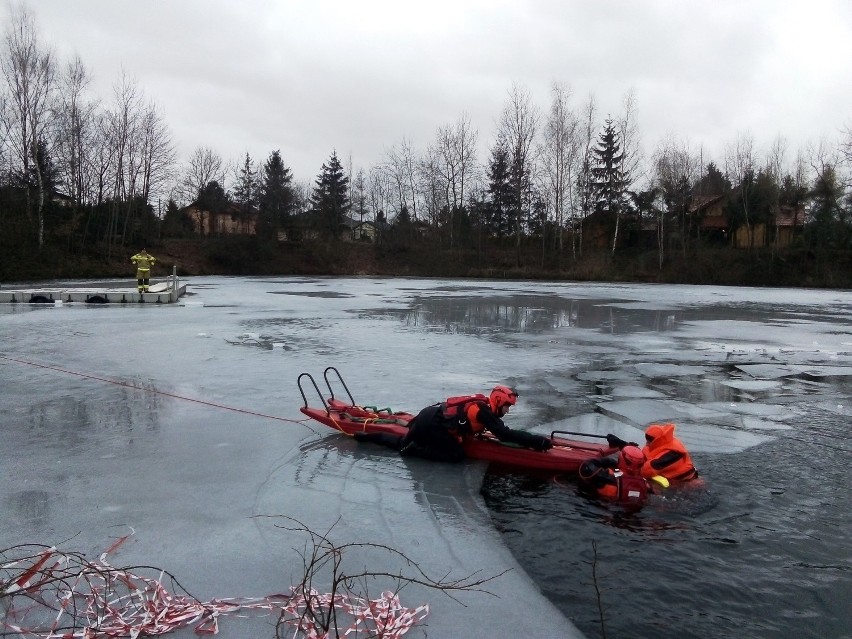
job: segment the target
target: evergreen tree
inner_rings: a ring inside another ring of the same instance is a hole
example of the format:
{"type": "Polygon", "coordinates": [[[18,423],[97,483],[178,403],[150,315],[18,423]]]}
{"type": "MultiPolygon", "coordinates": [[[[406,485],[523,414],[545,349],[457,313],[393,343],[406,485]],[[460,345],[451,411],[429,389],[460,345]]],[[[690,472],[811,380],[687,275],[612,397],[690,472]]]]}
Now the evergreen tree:
{"type": "Polygon", "coordinates": [[[821,169],[815,178],[811,196],[812,200],[811,221],[809,225],[808,234],[812,242],[819,248],[849,248],[852,235],[852,228],[848,214],[848,210],[843,207],[844,188],[834,166],[826,163],[821,169]]]}
{"type": "Polygon", "coordinates": [[[349,198],[349,179],[345,174],[334,150],[328,164],[322,165],[322,171],[317,178],[311,198],[311,203],[316,216],[320,232],[325,236],[339,239],[343,223],[343,219],[350,207],[349,198]]]}
{"type": "Polygon", "coordinates": [[[351,210],[358,216],[359,223],[368,218],[369,208],[369,200],[366,176],[362,169],[358,171],[352,186],[351,210]]]}
{"type": "Polygon", "coordinates": [[[208,182],[199,192],[197,198],[197,206],[203,211],[215,213],[220,213],[226,211],[230,203],[230,201],[226,193],[219,183],[216,180],[208,182]]]}
{"type": "Polygon", "coordinates": [[[238,170],[236,185],[234,189],[234,201],[245,209],[257,209],[259,205],[260,186],[257,171],[248,153],[246,153],[243,166],[238,170]]]}
{"type": "Polygon", "coordinates": [[[619,214],[625,206],[625,190],[630,181],[623,171],[623,153],[616,129],[611,118],[607,118],[603,130],[600,134],[597,145],[592,149],[591,184],[596,200],[596,210],[619,214]]]}
{"type": "Polygon", "coordinates": [[[489,183],[488,190],[490,204],[484,212],[484,224],[487,232],[501,238],[511,234],[512,226],[511,212],[513,208],[514,195],[515,191],[512,184],[509,153],[504,144],[499,143],[492,149],[488,172],[489,183]]]}
{"type": "Polygon", "coordinates": [[[292,186],[292,176],[289,168],[285,166],[278,150],[274,150],[263,166],[259,194],[259,219],[257,232],[260,236],[277,239],[278,229],[292,230],[292,214],[295,204],[295,198],[292,186]]]}
{"type": "Polygon", "coordinates": [[[731,186],[730,182],[721,172],[713,162],[709,162],[706,172],[696,184],[693,190],[693,195],[714,196],[728,194],[731,190],[731,186]]]}
{"type": "Polygon", "coordinates": [[[163,218],[162,230],[164,237],[190,237],[193,232],[193,225],[191,219],[184,213],[179,210],[175,201],[170,199],[167,206],[165,214],[163,218]]]}

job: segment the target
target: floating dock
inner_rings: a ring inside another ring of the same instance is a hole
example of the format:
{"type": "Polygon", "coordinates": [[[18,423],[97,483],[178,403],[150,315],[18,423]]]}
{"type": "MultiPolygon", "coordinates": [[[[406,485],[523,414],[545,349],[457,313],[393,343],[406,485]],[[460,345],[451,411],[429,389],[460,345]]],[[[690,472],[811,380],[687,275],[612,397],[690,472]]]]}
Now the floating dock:
{"type": "Polygon", "coordinates": [[[56,284],[47,286],[7,285],[0,286],[0,303],[47,304],[55,305],[74,302],[91,304],[128,303],[134,304],[143,303],[165,304],[177,302],[186,292],[186,283],[182,283],[176,275],[172,275],[163,280],[152,284],[147,292],[139,293],[134,283],[128,287],[125,282],[90,284],[83,283],[71,285],[56,284]]]}

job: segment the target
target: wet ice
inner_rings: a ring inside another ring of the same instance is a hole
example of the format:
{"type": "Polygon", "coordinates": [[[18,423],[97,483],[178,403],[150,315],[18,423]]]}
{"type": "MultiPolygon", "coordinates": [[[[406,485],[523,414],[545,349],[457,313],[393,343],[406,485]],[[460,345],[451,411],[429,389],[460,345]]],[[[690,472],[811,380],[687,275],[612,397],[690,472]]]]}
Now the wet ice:
{"type": "Polygon", "coordinates": [[[101,551],[112,530],[132,525],[137,542],[123,551],[127,562],[164,565],[203,596],[265,595],[291,585],[296,541],[261,516],[293,515],[318,528],[333,526],[341,537],[378,540],[407,549],[437,571],[516,568],[494,586],[500,599],[464,598],[470,609],[436,600],[429,633],[448,637],[475,612],[484,625],[466,632],[470,638],[500,636],[502,616],[522,620],[540,636],[563,636],[567,623],[547,604],[501,545],[477,494],[484,469],[475,463],[460,469],[405,461],[387,451],[365,450],[325,428],[277,421],[273,417],[300,420],[296,375],[307,370],[319,376],[327,364],[340,368],[358,402],[413,411],[453,394],[487,391],[494,383],[510,383],[522,396],[507,420],[511,427],[618,435],[640,443],[644,426],[655,421],[673,421],[700,468],[702,452],[736,455],[795,428],[805,405],[851,415],[849,323],[852,300],[850,292],[629,285],[354,278],[193,278],[181,303],[158,308],[64,306],[0,308],[0,355],[57,367],[56,371],[0,359],[0,398],[8,408],[4,426],[1,543],[74,541],[89,552],[101,551]],[[96,379],[71,376],[64,369],[132,385],[122,389],[96,379]]]}

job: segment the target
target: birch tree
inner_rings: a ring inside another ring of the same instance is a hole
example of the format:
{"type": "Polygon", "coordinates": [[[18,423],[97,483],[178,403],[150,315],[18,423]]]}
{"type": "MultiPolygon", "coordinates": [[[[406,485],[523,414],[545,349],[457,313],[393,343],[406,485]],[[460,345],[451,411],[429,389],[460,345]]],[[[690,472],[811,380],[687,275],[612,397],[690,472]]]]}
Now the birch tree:
{"type": "Polygon", "coordinates": [[[539,153],[542,169],[542,190],[548,202],[557,231],[557,244],[559,253],[563,252],[563,231],[567,217],[573,234],[574,227],[573,184],[576,175],[581,145],[580,131],[581,125],[578,114],[570,108],[571,89],[555,83],[551,90],[552,99],[549,114],[544,127],[543,141],[539,153]]]}
{"type": "Polygon", "coordinates": [[[725,157],[726,174],[734,185],[736,196],[735,209],[738,217],[742,219],[746,228],[749,247],[754,248],[754,233],[752,219],[751,201],[755,183],[756,166],[757,164],[753,137],[747,133],[740,133],[734,142],[726,148],[725,157]]]}
{"type": "Polygon", "coordinates": [[[456,216],[464,206],[468,182],[473,179],[476,168],[475,153],[478,133],[472,129],[467,114],[463,114],[454,124],[439,127],[436,136],[434,148],[437,154],[438,161],[437,168],[440,175],[445,197],[449,244],[452,248],[455,243],[456,216]]]}
{"type": "MultiPolygon", "coordinates": [[[[667,211],[678,220],[681,233],[681,246],[684,256],[686,255],[687,239],[690,235],[689,220],[689,213],[692,202],[693,187],[697,182],[701,168],[699,156],[691,151],[688,141],[671,138],[661,143],[654,153],[653,162],[655,171],[653,182],[660,192],[667,211]]],[[[657,237],[659,260],[661,265],[665,257],[665,214],[660,210],[657,220],[657,237]]]]}
{"type": "Polygon", "coordinates": [[[528,210],[524,205],[529,196],[530,182],[532,171],[534,142],[540,119],[540,114],[532,102],[528,90],[516,84],[510,90],[508,99],[500,118],[498,138],[504,140],[510,156],[510,162],[514,191],[514,225],[517,263],[520,265],[521,246],[524,212],[528,210]]]}
{"type": "Polygon", "coordinates": [[[446,205],[446,188],[441,167],[441,155],[435,144],[427,145],[425,153],[421,158],[418,167],[418,189],[422,199],[421,213],[423,217],[437,232],[440,219],[441,208],[446,205]]]}
{"type": "MultiPolygon", "coordinates": [[[[623,191],[621,195],[621,205],[616,208],[616,222],[612,245],[613,254],[616,249],[620,225],[620,220],[623,216],[626,193],[638,177],[638,171],[641,161],[640,141],[638,128],[635,92],[631,89],[625,96],[623,102],[623,111],[618,124],[618,130],[621,146],[620,171],[623,184],[623,191]]],[[[639,221],[641,227],[641,215],[639,221]]]]}
{"type": "Polygon", "coordinates": [[[597,113],[597,103],[594,95],[590,94],[584,106],[581,119],[580,140],[581,145],[577,178],[575,186],[577,194],[577,203],[580,215],[577,243],[582,254],[582,240],[583,220],[593,211],[594,203],[594,193],[591,169],[592,165],[592,153],[595,140],[595,132],[598,126],[597,113]]]}
{"type": "Polygon", "coordinates": [[[387,162],[387,174],[394,186],[397,198],[397,210],[401,211],[405,207],[410,213],[413,220],[418,219],[417,208],[418,193],[417,188],[417,161],[410,140],[403,138],[400,144],[392,147],[386,152],[387,162]]]}
{"type": "MultiPolygon", "coordinates": [[[[28,187],[27,196],[29,201],[29,187],[36,190],[37,241],[40,249],[44,243],[44,223],[43,208],[46,195],[44,177],[39,169],[38,155],[40,141],[43,147],[50,140],[51,109],[55,84],[55,67],[53,53],[42,47],[39,41],[34,18],[22,4],[12,9],[10,22],[6,29],[3,52],[0,56],[0,68],[8,90],[2,117],[2,125],[9,148],[14,170],[22,182],[28,187]]],[[[27,215],[31,215],[28,204],[27,215]]]]}

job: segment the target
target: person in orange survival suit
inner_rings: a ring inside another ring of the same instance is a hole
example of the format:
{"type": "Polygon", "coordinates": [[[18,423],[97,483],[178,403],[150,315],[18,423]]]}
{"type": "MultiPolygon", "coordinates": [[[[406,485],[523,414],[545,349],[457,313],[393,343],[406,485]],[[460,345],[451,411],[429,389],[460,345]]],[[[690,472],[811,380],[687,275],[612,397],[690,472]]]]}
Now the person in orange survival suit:
{"type": "MultiPolygon", "coordinates": [[[[617,503],[626,507],[641,507],[647,499],[650,489],[648,481],[642,475],[642,468],[646,458],[637,446],[628,444],[623,447],[616,458],[611,456],[594,458],[585,461],[578,469],[582,487],[600,499],[617,503]]],[[[654,479],[660,482],[660,477],[654,479]]]]}
{"type": "Polygon", "coordinates": [[[441,403],[425,407],[409,424],[407,435],[399,436],[383,433],[354,433],[357,441],[370,441],[394,448],[404,456],[415,456],[437,461],[458,462],[465,458],[463,438],[477,435],[487,430],[503,441],[542,451],[552,448],[552,441],[544,436],[509,428],[501,420],[516,403],[518,394],[508,386],[496,385],[488,397],[481,394],[452,397],[441,403]]]}
{"type": "Polygon", "coordinates": [[[645,431],[646,444],[642,450],[646,459],[642,467],[642,477],[651,478],[655,476],[663,476],[671,482],[681,482],[690,481],[698,477],[698,473],[685,446],[674,434],[675,425],[671,423],[651,424],[645,431]]]}

